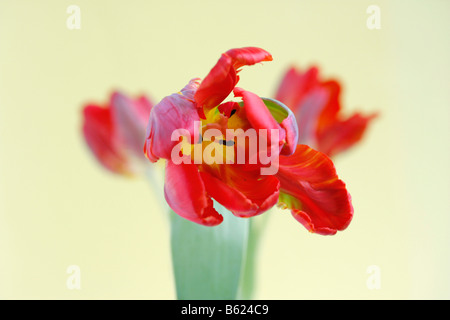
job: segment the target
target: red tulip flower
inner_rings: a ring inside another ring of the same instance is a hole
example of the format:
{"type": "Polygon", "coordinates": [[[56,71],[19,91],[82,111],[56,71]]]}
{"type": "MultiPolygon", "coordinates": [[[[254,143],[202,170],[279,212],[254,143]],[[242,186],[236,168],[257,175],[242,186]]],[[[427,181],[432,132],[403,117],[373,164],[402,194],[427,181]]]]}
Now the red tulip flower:
{"type": "Polygon", "coordinates": [[[300,132],[299,133],[299,142],[306,144],[330,156],[333,156],[351,147],[361,140],[370,121],[377,116],[373,114],[367,116],[359,113],[355,113],[348,117],[343,116],[341,110],[340,98],[341,86],[336,80],[324,80],[319,79],[319,72],[316,67],[312,67],[304,72],[302,72],[292,67],[285,74],[276,93],[275,98],[288,106],[295,114],[300,132]]]}
{"type": "Polygon", "coordinates": [[[119,92],[114,92],[111,96],[108,104],[104,105],[90,104],[84,107],[83,112],[84,117],[83,132],[86,142],[92,152],[96,158],[104,167],[112,172],[125,175],[133,175],[141,172],[145,166],[146,160],[142,152],[142,146],[145,140],[145,131],[152,104],[147,97],[143,96],[136,99],[132,99],[119,92]]]}
{"type": "Polygon", "coordinates": [[[144,151],[150,161],[155,162],[162,158],[166,160],[165,184],[164,190],[167,202],[174,212],[191,221],[207,226],[214,226],[223,222],[223,217],[214,208],[213,198],[238,217],[251,217],[262,213],[277,204],[291,210],[293,216],[310,231],[322,234],[333,234],[348,227],[353,214],[351,200],[344,183],[338,178],[332,161],[325,155],[305,145],[298,145],[298,128],[293,114],[287,107],[275,100],[265,99],[236,86],[241,68],[265,61],[272,61],[272,55],[260,48],[249,47],[230,50],[222,54],[219,60],[203,80],[193,79],[180,91],[166,97],[152,109],[148,124],[144,151]],[[224,101],[232,93],[235,99],[224,101]],[[228,135],[231,130],[235,135],[228,135]]]}

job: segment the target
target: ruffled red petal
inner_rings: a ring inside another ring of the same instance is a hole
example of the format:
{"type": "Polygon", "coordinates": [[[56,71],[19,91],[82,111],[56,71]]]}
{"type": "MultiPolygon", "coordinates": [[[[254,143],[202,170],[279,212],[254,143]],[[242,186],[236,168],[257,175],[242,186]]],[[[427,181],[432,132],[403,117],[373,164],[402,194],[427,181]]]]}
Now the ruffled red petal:
{"type": "Polygon", "coordinates": [[[332,161],[324,154],[313,149],[305,145],[298,145],[294,154],[288,157],[284,156],[280,156],[279,170],[276,176],[280,181],[280,204],[285,207],[290,209],[294,217],[306,227],[309,231],[325,235],[334,234],[338,231],[344,230],[349,224],[353,216],[353,209],[350,196],[343,181],[339,179],[332,161]]]}
{"type": "Polygon", "coordinates": [[[298,133],[298,127],[297,122],[295,116],[291,110],[287,106],[281,102],[277,100],[268,98],[261,98],[269,111],[281,128],[283,128],[286,136],[285,143],[280,153],[280,154],[285,155],[289,155],[293,154],[298,143],[299,136],[298,133]]]}
{"type": "Polygon", "coordinates": [[[166,97],[151,110],[149,122],[147,128],[146,139],[144,147],[144,152],[151,162],[155,162],[160,158],[171,159],[171,154],[173,149],[180,141],[172,141],[172,133],[178,130],[190,134],[191,142],[199,140],[199,131],[197,126],[200,120],[193,98],[194,92],[198,85],[198,79],[192,79],[188,85],[179,92],[166,97]]]}
{"type": "Polygon", "coordinates": [[[353,116],[343,121],[340,113],[341,109],[340,100],[341,86],[338,81],[332,80],[321,81],[318,77],[318,70],[315,66],[302,73],[294,68],[290,68],[283,77],[275,97],[284,103],[293,110],[297,119],[299,131],[299,143],[309,145],[329,155],[334,155],[352,146],[360,140],[368,125],[368,124],[375,116],[362,116],[357,113],[353,116]]]}
{"type": "MultiPolygon", "coordinates": [[[[264,133],[259,130],[266,130],[264,134],[267,136],[267,150],[271,150],[270,155],[272,151],[279,153],[281,149],[286,142],[286,130],[280,126],[271,113],[261,98],[253,93],[236,87],[233,91],[236,97],[242,97],[246,117],[248,121],[257,132],[259,136],[264,133]],[[278,141],[272,141],[272,130],[276,130],[278,133],[278,141]]],[[[257,147],[262,148],[261,144],[257,147]]]]}
{"type": "Polygon", "coordinates": [[[368,125],[373,119],[377,117],[377,114],[373,114],[368,116],[364,116],[356,112],[354,115],[344,120],[337,120],[323,131],[318,134],[318,148],[323,152],[330,156],[332,156],[348,149],[361,140],[366,130],[368,125]]]}
{"type": "Polygon", "coordinates": [[[145,97],[141,97],[135,100],[134,100],[119,92],[114,92],[111,97],[111,101],[110,105],[113,124],[122,145],[125,149],[130,150],[134,153],[136,157],[143,157],[142,151],[142,147],[145,141],[146,125],[147,124],[152,106],[149,100],[145,97]]]}
{"type": "Polygon", "coordinates": [[[168,159],[166,166],[164,191],[166,200],[169,206],[180,216],[196,223],[207,226],[214,226],[219,224],[223,221],[223,217],[214,209],[212,200],[206,192],[205,186],[197,168],[195,164],[181,164],[177,165],[168,159]]]}
{"type": "Polygon", "coordinates": [[[233,62],[232,58],[225,54],[222,54],[219,60],[202,82],[195,94],[195,99],[198,108],[204,109],[208,110],[220,104],[229,94],[233,89],[238,81],[236,71],[233,66],[233,62]]]}
{"type": "Polygon", "coordinates": [[[237,70],[243,66],[248,66],[253,65],[260,62],[267,61],[272,61],[273,59],[270,53],[260,48],[254,47],[244,47],[242,48],[237,48],[228,50],[225,54],[232,58],[234,68],[237,70]]]}
{"type": "Polygon", "coordinates": [[[120,151],[117,146],[117,141],[113,125],[110,109],[94,105],[88,105],[83,110],[83,133],[86,142],[92,152],[97,159],[104,167],[113,172],[124,174],[128,173],[127,162],[126,158],[120,151]]]}
{"type": "Polygon", "coordinates": [[[247,47],[228,50],[226,53],[223,53],[218,61],[201,83],[195,95],[195,99],[198,108],[202,108],[208,110],[219,105],[232,91],[239,80],[237,74],[242,66],[255,64],[259,62],[272,60],[272,56],[266,51],[262,49],[253,47],[247,47]]]}
{"type": "Polygon", "coordinates": [[[341,108],[340,101],[341,85],[337,81],[333,80],[328,80],[320,84],[320,88],[326,90],[328,94],[328,98],[326,103],[321,112],[320,115],[317,126],[317,130],[319,131],[328,126],[333,124],[338,118],[339,112],[341,108]]]}
{"type": "Polygon", "coordinates": [[[281,81],[275,96],[275,99],[280,101],[287,105],[292,110],[295,112],[299,109],[298,103],[303,99],[305,94],[314,87],[318,84],[318,69],[314,67],[310,68],[303,73],[297,70],[292,66],[285,74],[281,81]]]}
{"type": "Polygon", "coordinates": [[[261,176],[257,173],[238,169],[239,166],[234,166],[226,165],[227,170],[224,173],[224,177],[218,178],[207,172],[201,172],[201,176],[205,184],[208,194],[238,217],[251,217],[262,213],[274,206],[278,200],[279,190],[280,184],[277,178],[273,176],[261,176]]]}
{"type": "Polygon", "coordinates": [[[299,143],[317,147],[317,133],[322,112],[328,103],[329,94],[328,91],[320,87],[316,87],[303,97],[303,98],[297,105],[296,117],[299,130],[299,143]]]}

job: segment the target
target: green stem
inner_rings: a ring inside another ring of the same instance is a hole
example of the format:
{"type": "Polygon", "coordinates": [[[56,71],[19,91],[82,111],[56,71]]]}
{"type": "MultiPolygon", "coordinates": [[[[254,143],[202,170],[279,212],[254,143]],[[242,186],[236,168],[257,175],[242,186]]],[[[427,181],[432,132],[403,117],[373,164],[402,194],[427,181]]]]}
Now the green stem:
{"type": "Polygon", "coordinates": [[[246,259],[244,265],[241,281],[240,289],[239,294],[239,298],[245,300],[250,300],[254,298],[254,294],[257,283],[257,257],[258,257],[262,234],[264,230],[267,223],[270,212],[267,212],[262,215],[255,217],[251,218],[249,222],[249,232],[246,259]]]}
{"type": "Polygon", "coordinates": [[[201,299],[214,300],[221,299],[232,300],[237,299],[239,284],[247,251],[247,246],[249,226],[249,220],[236,217],[216,202],[214,207],[225,217],[221,225],[214,227],[207,227],[193,223],[171,212],[171,247],[176,289],[178,299],[201,299]]]}
{"type": "Polygon", "coordinates": [[[164,198],[164,183],[163,172],[157,168],[151,167],[147,172],[147,178],[157,199],[161,200],[160,204],[165,212],[169,211],[171,231],[171,246],[177,298],[182,299],[252,299],[256,284],[256,263],[261,235],[267,222],[268,213],[248,219],[237,218],[222,206],[215,202],[215,207],[224,217],[224,222],[216,227],[206,227],[196,224],[178,216],[168,206],[164,198]]]}

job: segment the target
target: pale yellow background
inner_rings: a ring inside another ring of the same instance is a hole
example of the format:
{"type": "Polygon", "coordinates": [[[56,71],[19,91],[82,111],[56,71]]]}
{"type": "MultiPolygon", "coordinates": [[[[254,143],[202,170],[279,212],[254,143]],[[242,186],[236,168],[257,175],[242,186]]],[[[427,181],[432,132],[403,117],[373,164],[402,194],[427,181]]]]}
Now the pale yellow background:
{"type": "Polygon", "coordinates": [[[175,297],[170,258],[168,223],[146,180],[127,180],[110,174],[101,168],[88,153],[80,132],[82,105],[88,101],[105,102],[114,87],[132,95],[147,92],[155,101],[182,88],[191,77],[204,77],[223,52],[233,47],[259,46],[272,53],[275,61],[245,69],[241,74],[241,86],[262,96],[272,96],[282,74],[291,63],[304,68],[314,63],[321,67],[322,75],[338,77],[342,82],[344,111],[380,111],[381,116],[370,128],[363,143],[335,160],[340,177],[347,183],[355,208],[354,220],[346,231],[331,238],[310,234],[287,213],[274,211],[264,238],[259,262],[257,299],[450,299],[449,121],[450,117],[450,0],[418,1],[313,0],[297,1],[102,1],[62,0],[46,1],[0,0],[0,299],[171,299],[175,297]],[[81,30],[70,30],[66,27],[67,7],[73,3],[81,8],[81,30]],[[366,8],[372,4],[381,7],[381,30],[368,30],[366,8]],[[81,290],[68,290],[66,268],[77,264],[81,269],[81,290]],[[381,271],[381,289],[369,291],[367,267],[377,265],[381,271]]]}

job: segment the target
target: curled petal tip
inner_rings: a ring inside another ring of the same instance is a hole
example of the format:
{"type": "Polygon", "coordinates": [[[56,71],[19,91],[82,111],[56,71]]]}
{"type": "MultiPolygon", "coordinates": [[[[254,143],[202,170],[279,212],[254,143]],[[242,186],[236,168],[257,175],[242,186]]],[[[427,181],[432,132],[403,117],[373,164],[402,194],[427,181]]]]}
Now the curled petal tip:
{"type": "Polygon", "coordinates": [[[228,50],[225,54],[229,56],[233,59],[234,67],[237,69],[245,65],[253,65],[260,62],[267,61],[272,61],[273,59],[271,54],[265,50],[257,47],[244,47],[242,48],[237,48],[228,50]]]}

